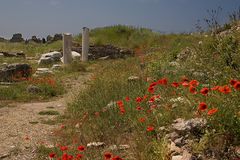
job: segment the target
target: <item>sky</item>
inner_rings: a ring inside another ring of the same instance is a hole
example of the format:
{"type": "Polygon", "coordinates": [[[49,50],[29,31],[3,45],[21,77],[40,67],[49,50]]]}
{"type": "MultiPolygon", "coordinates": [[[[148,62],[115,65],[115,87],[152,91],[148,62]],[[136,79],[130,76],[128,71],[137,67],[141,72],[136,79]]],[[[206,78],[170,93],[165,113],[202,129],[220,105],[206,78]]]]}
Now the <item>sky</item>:
{"type": "Polygon", "coordinates": [[[240,7],[240,0],[0,0],[0,37],[11,38],[12,34],[17,33],[22,33],[25,38],[29,38],[34,35],[41,37],[45,37],[50,34],[69,32],[68,33],[76,34],[80,33],[82,28],[85,27],[93,28],[119,24],[150,28],[156,31],[167,32],[190,32],[194,31],[197,20],[202,20],[210,17],[206,10],[217,9],[220,5],[223,9],[220,16],[220,21],[226,21],[228,15],[240,7]]]}

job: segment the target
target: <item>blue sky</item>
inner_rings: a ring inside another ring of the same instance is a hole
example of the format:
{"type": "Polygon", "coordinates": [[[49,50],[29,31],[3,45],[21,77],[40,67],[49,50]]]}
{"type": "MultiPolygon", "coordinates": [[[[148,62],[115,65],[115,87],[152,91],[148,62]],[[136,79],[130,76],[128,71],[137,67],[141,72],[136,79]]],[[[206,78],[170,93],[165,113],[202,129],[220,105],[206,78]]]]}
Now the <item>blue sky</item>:
{"type": "Polygon", "coordinates": [[[208,18],[207,9],[215,9],[220,5],[223,9],[221,20],[226,20],[227,14],[237,9],[240,5],[240,0],[0,0],[0,36],[8,38],[14,33],[21,32],[26,38],[32,35],[36,35],[41,37],[50,34],[68,32],[75,34],[79,33],[82,27],[86,26],[91,28],[119,24],[123,24],[150,28],[158,31],[171,32],[189,32],[195,30],[195,25],[198,19],[203,20],[206,16],[208,18]]]}

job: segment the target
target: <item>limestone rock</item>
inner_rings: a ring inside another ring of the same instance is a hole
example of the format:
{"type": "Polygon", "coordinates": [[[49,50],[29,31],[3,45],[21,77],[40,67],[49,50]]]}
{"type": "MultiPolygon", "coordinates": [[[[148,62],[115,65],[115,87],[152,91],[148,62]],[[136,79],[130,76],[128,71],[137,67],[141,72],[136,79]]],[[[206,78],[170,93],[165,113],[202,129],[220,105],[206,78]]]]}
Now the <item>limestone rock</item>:
{"type": "Polygon", "coordinates": [[[30,76],[31,74],[32,69],[30,65],[29,64],[25,64],[15,63],[13,64],[9,64],[5,66],[4,65],[2,69],[0,69],[0,81],[7,82],[11,81],[15,81],[17,77],[22,78],[26,78],[30,76]]]}
{"type": "Polygon", "coordinates": [[[92,148],[96,147],[96,148],[100,147],[104,147],[105,145],[105,143],[103,142],[90,142],[92,143],[88,143],[87,146],[88,148],[92,148]]]}
{"type": "Polygon", "coordinates": [[[34,76],[42,76],[54,74],[53,73],[49,68],[37,68],[36,72],[35,72],[34,76]]]}
{"type": "Polygon", "coordinates": [[[38,87],[33,85],[29,85],[27,88],[27,92],[29,93],[36,94],[42,92],[42,90],[38,87]]]}
{"type": "Polygon", "coordinates": [[[55,62],[59,62],[61,57],[62,57],[62,56],[61,52],[55,51],[47,53],[41,55],[41,57],[38,62],[39,65],[44,64],[50,64],[55,62]]]}
{"type": "Polygon", "coordinates": [[[183,156],[179,155],[175,156],[172,156],[172,160],[183,160],[183,156]]]}
{"type": "Polygon", "coordinates": [[[72,56],[72,59],[76,60],[80,60],[81,56],[81,54],[75,51],[73,51],[71,52],[72,56]]]}
{"type": "Polygon", "coordinates": [[[58,71],[63,69],[63,66],[59,64],[54,64],[51,68],[52,71],[58,71]]]}
{"type": "Polygon", "coordinates": [[[128,79],[129,82],[138,81],[140,80],[140,77],[136,76],[130,76],[128,79]]]}

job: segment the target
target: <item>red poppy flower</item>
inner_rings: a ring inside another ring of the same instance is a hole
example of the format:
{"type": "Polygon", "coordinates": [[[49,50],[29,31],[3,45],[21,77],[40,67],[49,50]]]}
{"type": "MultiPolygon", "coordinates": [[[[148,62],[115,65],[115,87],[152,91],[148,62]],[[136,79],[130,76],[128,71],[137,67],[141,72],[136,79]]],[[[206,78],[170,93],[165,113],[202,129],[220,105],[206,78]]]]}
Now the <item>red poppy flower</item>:
{"type": "Polygon", "coordinates": [[[226,85],[225,86],[221,86],[219,87],[219,91],[222,93],[227,94],[231,92],[231,88],[226,85]]]}
{"type": "Polygon", "coordinates": [[[60,149],[62,151],[64,151],[68,150],[68,147],[66,146],[61,146],[60,149]]]}
{"type": "Polygon", "coordinates": [[[79,160],[84,157],[83,156],[82,154],[77,154],[76,156],[76,160],[79,160]]]}
{"type": "Polygon", "coordinates": [[[54,153],[50,153],[49,156],[51,158],[53,158],[57,155],[54,153]]]}
{"type": "Polygon", "coordinates": [[[179,83],[175,82],[174,81],[171,85],[171,86],[176,88],[179,87],[179,83]]]}
{"type": "Polygon", "coordinates": [[[219,87],[221,86],[216,86],[212,88],[210,89],[212,90],[219,90],[219,87]]]}
{"type": "Polygon", "coordinates": [[[124,101],[120,100],[118,101],[117,102],[118,107],[119,106],[123,106],[123,102],[124,101]]]}
{"type": "Polygon", "coordinates": [[[153,103],[155,100],[155,96],[154,96],[150,98],[148,102],[151,103],[153,103]]]}
{"type": "Polygon", "coordinates": [[[153,94],[154,92],[154,88],[153,87],[149,87],[148,90],[149,93],[153,94]]]}
{"type": "Polygon", "coordinates": [[[65,152],[62,156],[62,160],[68,160],[68,154],[66,153],[65,152]]]}
{"type": "Polygon", "coordinates": [[[137,97],[136,100],[137,103],[139,103],[144,99],[141,97],[137,97]]]}
{"type": "Polygon", "coordinates": [[[167,80],[168,79],[164,78],[157,81],[157,83],[161,85],[167,85],[167,80]]]}
{"type": "Polygon", "coordinates": [[[199,83],[197,80],[193,80],[189,82],[189,85],[196,87],[200,84],[199,83]]]}
{"type": "Polygon", "coordinates": [[[190,86],[189,89],[189,91],[193,94],[197,94],[196,88],[194,86],[190,86]]]}
{"type": "Polygon", "coordinates": [[[143,100],[147,99],[148,95],[144,95],[143,98],[143,100]]]}
{"type": "Polygon", "coordinates": [[[130,97],[127,96],[125,99],[127,103],[128,102],[130,101],[130,97]]]}
{"type": "Polygon", "coordinates": [[[139,110],[143,110],[143,108],[139,106],[138,107],[137,105],[136,110],[141,111],[139,110]]]}
{"type": "Polygon", "coordinates": [[[72,155],[68,155],[68,160],[73,160],[74,157],[72,155]]]}
{"type": "Polygon", "coordinates": [[[230,79],[230,83],[233,87],[238,81],[233,79],[231,81],[230,79]]]}
{"type": "Polygon", "coordinates": [[[139,122],[143,123],[144,122],[147,120],[143,117],[144,118],[139,118],[139,122]]]}
{"type": "Polygon", "coordinates": [[[124,160],[118,156],[116,156],[111,159],[113,160],[124,160]]]}
{"type": "Polygon", "coordinates": [[[187,87],[189,86],[189,83],[185,81],[185,82],[182,83],[182,86],[187,87]]]}
{"type": "Polygon", "coordinates": [[[149,86],[149,87],[153,87],[157,85],[159,83],[155,82],[152,82],[149,86]]]}
{"type": "Polygon", "coordinates": [[[83,146],[78,146],[78,150],[80,151],[84,151],[85,149],[85,147],[83,146]]]}
{"type": "Polygon", "coordinates": [[[207,114],[210,116],[211,115],[215,114],[217,111],[218,113],[218,109],[216,108],[212,108],[214,109],[209,110],[207,114]]]}
{"type": "Polygon", "coordinates": [[[201,94],[206,95],[208,94],[209,90],[208,88],[202,88],[200,91],[201,94]]]}
{"type": "Polygon", "coordinates": [[[207,108],[207,106],[205,102],[201,102],[198,107],[199,110],[201,111],[205,111],[207,108]]]}
{"type": "Polygon", "coordinates": [[[108,152],[107,151],[104,155],[105,160],[109,160],[112,156],[112,154],[108,152]]]}
{"type": "Polygon", "coordinates": [[[156,109],[157,107],[157,105],[151,105],[150,108],[152,109],[156,109]]]}
{"type": "Polygon", "coordinates": [[[148,132],[154,131],[154,127],[152,126],[148,126],[147,129],[148,132]]]}
{"type": "Polygon", "coordinates": [[[240,81],[239,81],[234,84],[234,88],[237,90],[240,90],[240,81]]]}

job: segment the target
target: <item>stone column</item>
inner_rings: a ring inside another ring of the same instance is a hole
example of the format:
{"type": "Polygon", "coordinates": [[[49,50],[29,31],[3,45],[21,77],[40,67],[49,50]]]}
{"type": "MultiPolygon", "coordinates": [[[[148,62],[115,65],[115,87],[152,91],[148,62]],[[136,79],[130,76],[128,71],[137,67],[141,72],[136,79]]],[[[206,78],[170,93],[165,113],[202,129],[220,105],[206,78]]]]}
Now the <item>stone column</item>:
{"type": "Polygon", "coordinates": [[[87,61],[88,61],[89,44],[89,29],[86,27],[83,28],[82,37],[82,61],[86,62],[87,61]]]}
{"type": "Polygon", "coordinates": [[[64,64],[68,64],[72,62],[72,56],[71,52],[72,44],[72,35],[69,33],[64,33],[63,36],[63,62],[64,64]]]}

